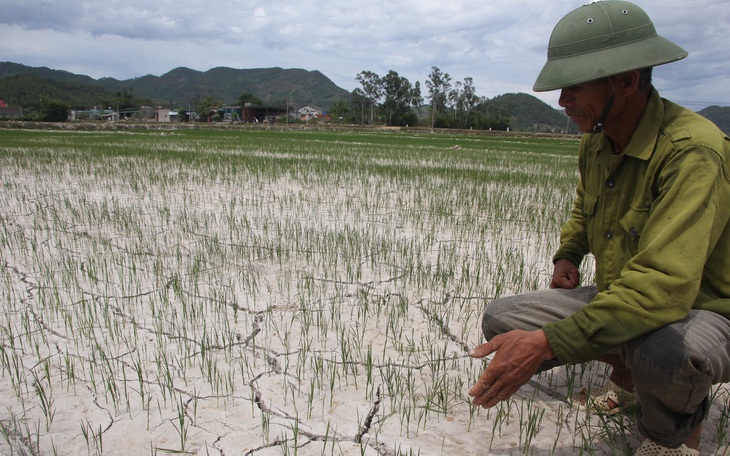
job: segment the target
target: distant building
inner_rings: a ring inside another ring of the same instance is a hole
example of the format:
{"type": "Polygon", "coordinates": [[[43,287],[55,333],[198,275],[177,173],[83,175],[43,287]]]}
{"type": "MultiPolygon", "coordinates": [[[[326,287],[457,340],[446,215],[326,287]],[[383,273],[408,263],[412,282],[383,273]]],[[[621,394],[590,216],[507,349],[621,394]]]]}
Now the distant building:
{"type": "Polygon", "coordinates": [[[22,108],[18,107],[11,107],[6,104],[4,100],[0,99],[0,119],[6,120],[10,120],[19,118],[23,116],[22,108]]]}
{"type": "Polygon", "coordinates": [[[301,108],[297,111],[300,119],[305,122],[315,121],[324,122],[329,122],[333,119],[325,112],[319,108],[312,106],[308,105],[301,108]]]}
{"type": "Polygon", "coordinates": [[[111,109],[107,109],[93,108],[95,109],[81,110],[71,110],[71,114],[69,118],[72,121],[84,121],[93,120],[114,121],[119,120],[119,113],[110,108],[111,109]]]}
{"type": "Polygon", "coordinates": [[[158,108],[155,112],[155,120],[156,122],[167,123],[171,122],[171,113],[170,109],[160,108],[158,108]]]}
{"type": "Polygon", "coordinates": [[[314,115],[318,116],[324,113],[322,110],[318,108],[313,106],[308,105],[301,108],[300,108],[297,112],[301,118],[302,117],[314,115]]]}
{"type": "Polygon", "coordinates": [[[286,109],[270,106],[256,106],[248,103],[240,108],[240,119],[242,122],[253,123],[273,123],[277,117],[286,116],[286,109]]]}

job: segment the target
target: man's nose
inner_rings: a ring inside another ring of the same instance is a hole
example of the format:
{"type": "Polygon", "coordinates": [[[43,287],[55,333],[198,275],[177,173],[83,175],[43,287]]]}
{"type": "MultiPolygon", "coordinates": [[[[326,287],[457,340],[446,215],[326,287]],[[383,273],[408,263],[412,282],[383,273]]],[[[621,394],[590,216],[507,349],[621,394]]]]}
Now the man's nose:
{"type": "Polygon", "coordinates": [[[559,106],[564,107],[566,107],[571,101],[573,99],[572,94],[569,90],[563,89],[561,89],[560,96],[558,102],[559,106]]]}

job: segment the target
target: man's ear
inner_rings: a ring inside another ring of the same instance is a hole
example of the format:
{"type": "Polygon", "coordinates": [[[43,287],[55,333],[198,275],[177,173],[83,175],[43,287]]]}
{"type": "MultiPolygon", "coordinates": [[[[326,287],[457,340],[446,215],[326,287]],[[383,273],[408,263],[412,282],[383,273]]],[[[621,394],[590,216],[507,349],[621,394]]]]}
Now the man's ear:
{"type": "Polygon", "coordinates": [[[635,70],[633,71],[625,72],[620,74],[615,77],[614,84],[615,90],[620,90],[623,95],[626,96],[632,95],[640,90],[640,75],[639,71],[635,70]]]}

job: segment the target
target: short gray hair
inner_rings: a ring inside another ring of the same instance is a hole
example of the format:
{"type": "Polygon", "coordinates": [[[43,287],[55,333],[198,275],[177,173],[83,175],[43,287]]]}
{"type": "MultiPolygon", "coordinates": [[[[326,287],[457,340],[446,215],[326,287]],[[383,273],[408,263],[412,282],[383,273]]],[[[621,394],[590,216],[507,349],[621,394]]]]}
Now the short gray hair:
{"type": "Polygon", "coordinates": [[[652,73],[653,67],[649,67],[645,68],[639,70],[639,88],[641,92],[647,92],[651,89],[652,85],[652,73]]]}

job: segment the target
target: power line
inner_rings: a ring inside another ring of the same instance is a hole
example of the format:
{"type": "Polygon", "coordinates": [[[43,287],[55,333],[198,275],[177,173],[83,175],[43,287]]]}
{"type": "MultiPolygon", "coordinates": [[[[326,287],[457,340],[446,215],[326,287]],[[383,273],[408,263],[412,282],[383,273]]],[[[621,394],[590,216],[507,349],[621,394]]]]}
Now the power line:
{"type": "Polygon", "coordinates": [[[678,104],[686,107],[690,107],[694,106],[699,107],[702,109],[706,107],[713,106],[717,106],[726,107],[730,106],[730,102],[721,102],[715,101],[711,102],[707,101],[695,101],[675,100],[671,100],[678,104]]]}

